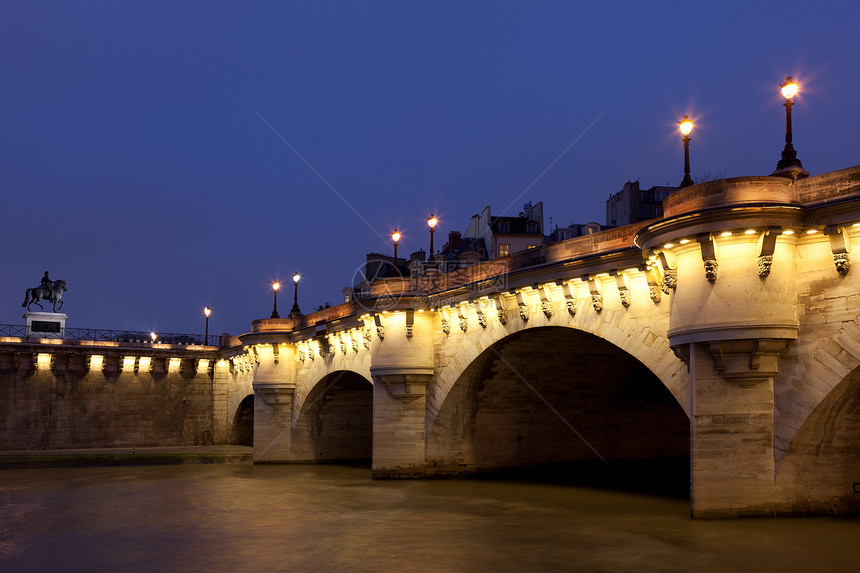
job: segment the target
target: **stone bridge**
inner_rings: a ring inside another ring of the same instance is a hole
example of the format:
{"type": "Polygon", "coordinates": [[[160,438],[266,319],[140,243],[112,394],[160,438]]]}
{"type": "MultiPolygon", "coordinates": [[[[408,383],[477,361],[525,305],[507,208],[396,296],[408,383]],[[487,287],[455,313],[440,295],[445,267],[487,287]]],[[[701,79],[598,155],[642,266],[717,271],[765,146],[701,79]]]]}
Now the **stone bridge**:
{"type": "Polygon", "coordinates": [[[256,463],[321,462],[370,459],[375,478],[450,476],[538,468],[551,472],[600,470],[606,478],[690,483],[691,512],[695,517],[797,513],[840,513],[860,510],[860,270],[851,268],[851,253],[860,243],[860,166],[809,178],[745,177],[702,183],[676,192],[665,201],[663,218],[548,245],[446,273],[430,265],[413,276],[367,283],[344,304],[304,316],[254,321],[252,330],[220,348],[0,337],[0,449],[250,443],[252,436],[256,463]]]}
{"type": "Polygon", "coordinates": [[[809,178],[748,177],[706,182],[675,192],[664,204],[664,218],[557,243],[448,273],[427,269],[418,276],[376,281],[343,305],[305,316],[258,320],[237,347],[225,353],[235,384],[252,384],[254,395],[254,457],[257,462],[314,462],[371,458],[374,478],[460,475],[540,466],[551,470],[570,464],[597,464],[628,473],[629,480],[690,478],[692,514],[696,517],[809,512],[843,512],[860,510],[860,274],[851,271],[851,252],[860,242],[860,166],[809,178]]]}

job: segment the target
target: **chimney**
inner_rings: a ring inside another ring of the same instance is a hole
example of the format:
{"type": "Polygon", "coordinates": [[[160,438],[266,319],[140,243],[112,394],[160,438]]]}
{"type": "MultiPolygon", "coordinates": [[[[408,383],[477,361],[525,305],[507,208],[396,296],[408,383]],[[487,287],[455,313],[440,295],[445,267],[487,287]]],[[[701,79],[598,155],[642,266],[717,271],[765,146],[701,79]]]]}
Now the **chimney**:
{"type": "Polygon", "coordinates": [[[461,233],[458,231],[450,231],[448,241],[448,248],[449,252],[454,253],[457,249],[459,245],[461,238],[461,233]]]}

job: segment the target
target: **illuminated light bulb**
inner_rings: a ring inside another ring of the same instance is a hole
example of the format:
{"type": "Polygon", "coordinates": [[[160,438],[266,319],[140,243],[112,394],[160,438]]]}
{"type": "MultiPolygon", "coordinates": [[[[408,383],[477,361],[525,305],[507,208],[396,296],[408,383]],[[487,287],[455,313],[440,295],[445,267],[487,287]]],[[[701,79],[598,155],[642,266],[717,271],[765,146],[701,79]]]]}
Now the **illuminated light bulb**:
{"type": "Polygon", "coordinates": [[[726,231],[727,232],[723,232],[719,235],[722,237],[728,237],[732,235],[732,232],[726,231]]]}
{"type": "Polygon", "coordinates": [[[794,231],[790,229],[788,229],[782,231],[782,234],[787,235],[793,235],[794,233],[794,231]]]}
{"type": "Polygon", "coordinates": [[[689,135],[692,131],[693,127],[693,122],[689,119],[687,115],[685,115],[683,120],[679,124],[679,128],[682,134],[685,136],[689,135]]]}
{"type": "Polygon", "coordinates": [[[856,223],[855,223],[851,226],[854,227],[860,227],[860,222],[856,223]]]}
{"type": "Polygon", "coordinates": [[[793,81],[790,76],[786,78],[786,82],[780,85],[782,94],[785,99],[789,100],[794,97],[797,93],[799,88],[797,83],[793,81]]]}
{"type": "Polygon", "coordinates": [[[810,229],[806,231],[806,234],[814,234],[818,232],[817,229],[810,229]]]}
{"type": "Polygon", "coordinates": [[[752,229],[749,229],[744,232],[745,235],[751,235],[756,233],[756,231],[752,229]]]}
{"type": "Polygon", "coordinates": [[[665,243],[663,247],[667,249],[671,248],[675,246],[674,243],[665,243]]]}
{"type": "Polygon", "coordinates": [[[690,239],[683,239],[678,242],[682,245],[688,244],[690,241],[690,239]]]}
{"type": "Polygon", "coordinates": [[[272,285],[273,290],[277,292],[281,286],[279,282],[274,282],[272,285]]]}

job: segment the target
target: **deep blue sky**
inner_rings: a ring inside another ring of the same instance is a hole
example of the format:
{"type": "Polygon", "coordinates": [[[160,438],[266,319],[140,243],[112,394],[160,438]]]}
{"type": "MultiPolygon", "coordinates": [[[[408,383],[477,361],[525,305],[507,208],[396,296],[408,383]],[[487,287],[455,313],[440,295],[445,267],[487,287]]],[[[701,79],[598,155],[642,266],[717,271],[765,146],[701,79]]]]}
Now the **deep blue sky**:
{"type": "MultiPolygon", "coordinates": [[[[795,145],[806,169],[815,174],[858,165],[860,8],[856,2],[412,2],[39,2],[10,0],[0,4],[0,270],[0,323],[20,324],[24,289],[37,285],[44,270],[67,281],[68,326],[202,333],[204,304],[214,308],[210,331],[240,333],[271,312],[271,281],[301,270],[300,305],[305,312],[328,301],[335,305],[368,251],[391,251],[387,236],[395,226],[404,232],[400,254],[427,247],[426,216],[439,213],[438,246],[452,229],[465,230],[471,215],[491,204],[495,214],[517,214],[523,202],[544,200],[547,225],[604,220],[605,199],[627,180],[640,179],[642,186],[676,184],[682,179],[683,150],[676,124],[685,112],[697,120],[691,146],[692,174],[722,172],[731,177],[772,173],[783,145],[784,113],[777,84],[790,74],[802,83],[794,113],[795,145]],[[576,139],[576,143],[529,189],[529,185],[576,139]],[[336,192],[289,148],[291,144],[336,192]]],[[[278,307],[285,316],[292,298],[283,296],[278,307]]]]}

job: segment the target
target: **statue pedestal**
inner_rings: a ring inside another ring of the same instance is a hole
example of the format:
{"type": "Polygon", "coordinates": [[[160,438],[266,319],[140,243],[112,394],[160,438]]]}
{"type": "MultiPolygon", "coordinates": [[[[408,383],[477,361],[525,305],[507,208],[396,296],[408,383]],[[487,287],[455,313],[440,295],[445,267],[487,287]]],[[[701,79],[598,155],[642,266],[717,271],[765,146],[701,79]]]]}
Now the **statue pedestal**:
{"type": "Polygon", "coordinates": [[[26,337],[57,338],[62,339],[65,334],[65,322],[68,317],[65,313],[42,312],[34,312],[30,311],[22,316],[26,321],[26,337]]]}

